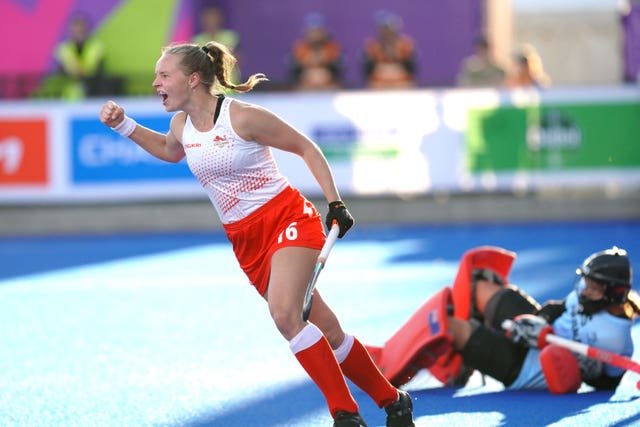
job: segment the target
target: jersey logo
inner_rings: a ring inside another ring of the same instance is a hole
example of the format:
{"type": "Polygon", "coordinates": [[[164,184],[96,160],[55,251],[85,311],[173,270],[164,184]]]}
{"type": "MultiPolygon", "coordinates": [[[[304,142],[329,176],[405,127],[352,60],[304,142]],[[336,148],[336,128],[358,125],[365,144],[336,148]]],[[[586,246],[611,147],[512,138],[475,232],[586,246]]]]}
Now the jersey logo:
{"type": "Polygon", "coordinates": [[[224,135],[216,135],[213,140],[213,142],[214,146],[218,147],[226,145],[228,142],[228,140],[226,136],[224,135]]]}

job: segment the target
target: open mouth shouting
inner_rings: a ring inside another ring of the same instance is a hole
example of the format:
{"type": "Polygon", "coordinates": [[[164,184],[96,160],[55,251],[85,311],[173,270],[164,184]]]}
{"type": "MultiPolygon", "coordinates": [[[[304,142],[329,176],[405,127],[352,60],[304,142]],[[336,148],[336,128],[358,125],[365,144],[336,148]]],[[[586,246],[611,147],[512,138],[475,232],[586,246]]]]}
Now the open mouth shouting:
{"type": "Polygon", "coordinates": [[[168,94],[164,91],[158,91],[157,93],[161,98],[162,104],[166,106],[168,98],[168,94]]]}

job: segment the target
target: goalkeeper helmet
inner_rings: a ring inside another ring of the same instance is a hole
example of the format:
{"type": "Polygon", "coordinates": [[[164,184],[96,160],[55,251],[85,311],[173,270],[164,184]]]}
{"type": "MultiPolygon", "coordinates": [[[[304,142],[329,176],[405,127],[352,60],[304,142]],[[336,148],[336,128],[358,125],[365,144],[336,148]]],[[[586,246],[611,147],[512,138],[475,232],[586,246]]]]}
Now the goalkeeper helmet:
{"type": "Polygon", "coordinates": [[[631,269],[629,259],[625,250],[614,246],[610,249],[591,254],[576,271],[579,276],[589,278],[605,286],[605,295],[603,299],[606,304],[622,304],[626,302],[628,294],[631,288],[631,269]]]}

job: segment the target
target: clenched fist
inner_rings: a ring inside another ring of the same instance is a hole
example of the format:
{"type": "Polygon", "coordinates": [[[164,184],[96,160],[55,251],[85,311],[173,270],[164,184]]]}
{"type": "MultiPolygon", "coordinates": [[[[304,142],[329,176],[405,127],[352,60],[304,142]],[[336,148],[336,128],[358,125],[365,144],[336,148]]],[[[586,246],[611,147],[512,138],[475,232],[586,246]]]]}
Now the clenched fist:
{"type": "Polygon", "coordinates": [[[113,128],[120,124],[125,118],[125,113],[124,108],[118,105],[114,102],[110,100],[108,101],[102,106],[99,117],[101,122],[110,127],[113,128]]]}

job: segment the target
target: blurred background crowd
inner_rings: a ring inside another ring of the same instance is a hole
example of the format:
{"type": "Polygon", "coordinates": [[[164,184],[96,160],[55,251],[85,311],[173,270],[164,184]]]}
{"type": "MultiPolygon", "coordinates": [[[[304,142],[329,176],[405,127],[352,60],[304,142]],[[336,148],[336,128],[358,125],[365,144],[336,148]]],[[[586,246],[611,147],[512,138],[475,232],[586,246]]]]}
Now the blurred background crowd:
{"type": "Polygon", "coordinates": [[[173,42],[203,43],[213,39],[230,47],[239,59],[236,79],[259,71],[270,78],[261,91],[407,88],[548,86],[553,85],[613,85],[637,83],[640,66],[640,0],[565,0],[561,2],[522,0],[460,0],[455,2],[398,0],[392,3],[381,1],[360,2],[296,0],[146,0],[104,0],[98,3],[73,0],[8,0],[0,3],[0,14],[3,18],[0,41],[5,55],[0,67],[0,99],[42,98],[80,99],[85,97],[114,95],[141,96],[152,94],[153,67],[162,47],[173,42]]]}

